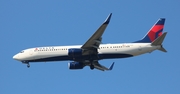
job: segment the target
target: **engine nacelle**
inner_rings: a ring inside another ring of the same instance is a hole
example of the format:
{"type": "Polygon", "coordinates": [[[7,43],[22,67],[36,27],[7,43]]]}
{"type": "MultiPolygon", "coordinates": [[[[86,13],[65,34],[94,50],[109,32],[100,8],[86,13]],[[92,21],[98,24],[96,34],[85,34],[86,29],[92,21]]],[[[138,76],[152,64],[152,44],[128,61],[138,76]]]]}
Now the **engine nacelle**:
{"type": "Polygon", "coordinates": [[[82,49],[80,48],[70,48],[72,49],[68,49],[68,54],[69,56],[74,58],[82,56],[82,49]]]}
{"type": "Polygon", "coordinates": [[[82,63],[76,62],[72,62],[68,63],[69,70],[70,69],[83,69],[84,65],[82,63]]]}

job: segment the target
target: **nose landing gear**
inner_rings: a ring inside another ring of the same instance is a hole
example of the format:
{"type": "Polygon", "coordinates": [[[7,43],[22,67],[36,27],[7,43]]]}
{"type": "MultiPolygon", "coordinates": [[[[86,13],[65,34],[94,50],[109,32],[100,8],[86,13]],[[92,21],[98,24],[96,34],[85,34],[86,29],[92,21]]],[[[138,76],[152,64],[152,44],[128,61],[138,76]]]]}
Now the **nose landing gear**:
{"type": "Polygon", "coordinates": [[[27,64],[27,68],[31,67],[30,66],[29,62],[25,61],[22,61],[23,64],[27,64]]]}

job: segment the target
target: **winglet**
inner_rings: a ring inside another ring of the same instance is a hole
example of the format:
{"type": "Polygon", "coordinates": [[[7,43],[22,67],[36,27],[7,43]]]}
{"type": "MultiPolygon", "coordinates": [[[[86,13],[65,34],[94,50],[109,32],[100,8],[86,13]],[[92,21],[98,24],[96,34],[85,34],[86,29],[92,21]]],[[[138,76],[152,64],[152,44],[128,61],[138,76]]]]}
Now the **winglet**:
{"type": "Polygon", "coordinates": [[[114,61],[109,68],[108,69],[108,70],[112,70],[114,65],[114,61]]]}
{"type": "Polygon", "coordinates": [[[108,24],[110,21],[112,14],[111,12],[104,22],[104,24],[108,24]]]}

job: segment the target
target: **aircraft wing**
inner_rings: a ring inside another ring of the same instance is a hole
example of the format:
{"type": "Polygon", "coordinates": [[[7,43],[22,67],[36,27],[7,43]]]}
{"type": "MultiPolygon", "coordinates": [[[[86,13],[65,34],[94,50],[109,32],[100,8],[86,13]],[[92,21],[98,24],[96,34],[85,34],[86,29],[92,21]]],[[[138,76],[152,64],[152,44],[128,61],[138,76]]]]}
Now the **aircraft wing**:
{"type": "Polygon", "coordinates": [[[114,61],[109,68],[106,67],[100,64],[99,63],[98,61],[94,61],[93,63],[94,67],[95,68],[102,71],[108,70],[112,70],[112,69],[114,65],[114,61]]]}
{"type": "Polygon", "coordinates": [[[101,45],[102,36],[106,28],[110,21],[112,13],[110,14],[109,15],[104,22],[98,29],[88,40],[81,48],[84,50],[83,53],[83,55],[93,54],[97,54],[97,48],[98,50],[100,43],[101,45]]]}

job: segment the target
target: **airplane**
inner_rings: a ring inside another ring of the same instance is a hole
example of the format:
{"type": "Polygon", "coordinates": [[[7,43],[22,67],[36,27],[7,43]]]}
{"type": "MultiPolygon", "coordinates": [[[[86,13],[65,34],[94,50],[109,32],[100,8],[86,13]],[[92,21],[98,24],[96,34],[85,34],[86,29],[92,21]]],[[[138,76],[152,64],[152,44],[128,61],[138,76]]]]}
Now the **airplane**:
{"type": "Polygon", "coordinates": [[[13,59],[20,61],[25,64],[27,64],[28,69],[30,66],[29,62],[44,62],[61,61],[65,61],[69,60],[70,61],[68,64],[69,69],[74,69],[74,70],[78,69],[82,69],[86,66],[89,66],[92,71],[94,68],[99,70],[104,71],[112,70],[114,65],[114,61],[109,68],[106,67],[102,65],[98,62],[99,60],[108,59],[124,58],[136,56],[147,53],[150,53],[156,50],[159,50],[163,52],[168,52],[163,47],[162,45],[163,41],[166,36],[167,32],[163,32],[164,25],[165,21],[165,18],[160,18],[152,27],[142,39],[129,43],[106,44],[102,44],[102,36],[111,19],[112,14],[111,12],[103,23],[91,37],[82,45],[62,46],[55,46],[39,47],[31,48],[23,50],[15,55],[14,54],[13,59]]]}

